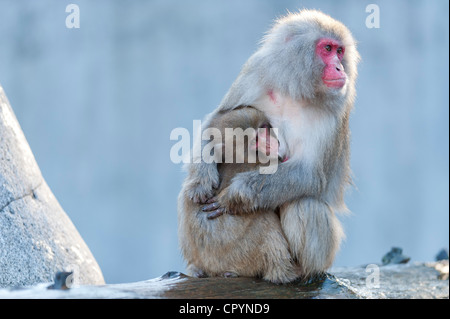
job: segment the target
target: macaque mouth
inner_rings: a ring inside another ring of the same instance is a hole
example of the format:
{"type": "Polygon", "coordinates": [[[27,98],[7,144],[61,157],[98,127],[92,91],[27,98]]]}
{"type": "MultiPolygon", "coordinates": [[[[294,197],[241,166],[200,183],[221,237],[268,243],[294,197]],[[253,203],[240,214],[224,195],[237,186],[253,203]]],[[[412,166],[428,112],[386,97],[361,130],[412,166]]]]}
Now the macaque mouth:
{"type": "Polygon", "coordinates": [[[330,79],[322,78],[324,84],[328,87],[333,88],[341,88],[345,85],[346,81],[346,76],[338,78],[330,79]]]}

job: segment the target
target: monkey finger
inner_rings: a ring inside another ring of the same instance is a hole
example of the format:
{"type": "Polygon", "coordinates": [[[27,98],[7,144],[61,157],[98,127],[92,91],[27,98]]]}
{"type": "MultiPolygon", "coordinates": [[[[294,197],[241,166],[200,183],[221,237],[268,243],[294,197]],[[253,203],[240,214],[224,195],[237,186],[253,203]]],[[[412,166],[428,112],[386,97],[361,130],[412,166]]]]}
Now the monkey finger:
{"type": "Polygon", "coordinates": [[[207,214],[207,219],[214,219],[224,214],[225,213],[225,209],[224,208],[220,208],[216,210],[207,214]]]}
{"type": "Polygon", "coordinates": [[[206,202],[207,198],[205,195],[198,194],[194,194],[196,195],[193,195],[189,197],[192,202],[193,200],[193,202],[198,204],[202,204],[206,202]]]}
{"type": "Polygon", "coordinates": [[[220,207],[218,202],[213,202],[213,203],[203,206],[202,209],[203,212],[209,212],[219,209],[220,207]]]}
{"type": "Polygon", "coordinates": [[[206,201],[205,204],[211,204],[215,202],[217,202],[218,198],[219,197],[215,196],[211,198],[206,201]]]}
{"type": "Polygon", "coordinates": [[[207,201],[209,197],[208,195],[203,195],[201,198],[201,202],[199,203],[203,204],[207,203],[207,201]]]}
{"type": "Polygon", "coordinates": [[[210,197],[210,195],[200,195],[192,201],[196,202],[194,203],[201,204],[207,204],[210,197]]]}

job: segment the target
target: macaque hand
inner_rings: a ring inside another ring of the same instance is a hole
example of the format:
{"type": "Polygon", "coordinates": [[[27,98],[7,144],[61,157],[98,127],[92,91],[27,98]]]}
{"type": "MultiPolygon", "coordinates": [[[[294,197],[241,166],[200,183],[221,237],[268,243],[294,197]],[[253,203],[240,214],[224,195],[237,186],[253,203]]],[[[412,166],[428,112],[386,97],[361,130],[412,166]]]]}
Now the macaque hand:
{"type": "Polygon", "coordinates": [[[201,165],[201,167],[195,166],[191,171],[191,175],[193,175],[189,182],[187,186],[186,194],[190,200],[198,204],[204,204],[215,195],[216,190],[220,184],[219,174],[215,165],[207,164],[201,163],[203,164],[190,164],[193,165],[201,165]]]}
{"type": "Polygon", "coordinates": [[[233,178],[231,185],[224,189],[216,196],[207,201],[207,205],[202,208],[202,211],[208,214],[208,219],[214,219],[226,213],[227,214],[233,215],[252,212],[258,209],[257,201],[258,195],[251,188],[246,181],[246,173],[241,173],[233,178]]]}
{"type": "Polygon", "coordinates": [[[205,206],[202,207],[202,211],[206,213],[207,213],[207,219],[214,219],[227,213],[226,209],[222,207],[221,208],[218,202],[217,203],[218,197],[216,196],[207,201],[205,206]]]}
{"type": "Polygon", "coordinates": [[[214,219],[221,216],[225,214],[233,215],[237,214],[233,210],[229,210],[221,205],[218,201],[226,197],[228,187],[227,189],[226,187],[219,195],[212,198],[207,201],[205,206],[202,207],[202,211],[206,213],[207,215],[207,219],[214,219]]]}

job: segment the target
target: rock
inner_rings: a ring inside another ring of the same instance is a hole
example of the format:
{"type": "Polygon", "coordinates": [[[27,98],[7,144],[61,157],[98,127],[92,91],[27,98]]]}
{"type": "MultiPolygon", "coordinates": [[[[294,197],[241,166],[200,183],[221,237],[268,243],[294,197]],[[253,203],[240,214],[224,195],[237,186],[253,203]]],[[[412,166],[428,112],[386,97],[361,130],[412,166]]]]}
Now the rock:
{"type": "Polygon", "coordinates": [[[56,289],[65,290],[70,289],[73,285],[74,278],[73,277],[73,273],[72,271],[70,272],[57,272],[54,279],[54,283],[47,287],[47,289],[56,289]]]}
{"type": "Polygon", "coordinates": [[[439,272],[438,279],[445,280],[449,280],[449,260],[447,259],[443,260],[442,260],[432,263],[428,263],[427,265],[428,267],[432,267],[438,271],[439,272]]]}
{"type": "Polygon", "coordinates": [[[382,265],[407,263],[410,259],[410,257],[404,256],[402,253],[402,249],[397,247],[392,247],[391,251],[389,252],[384,256],[383,255],[382,262],[384,264],[382,265]]]}
{"type": "Polygon", "coordinates": [[[241,299],[311,299],[369,299],[395,298],[399,299],[422,298],[449,298],[449,280],[438,280],[439,272],[426,263],[413,263],[411,264],[397,264],[384,266],[370,265],[366,267],[348,267],[331,269],[331,273],[305,283],[301,282],[279,285],[270,283],[260,279],[240,277],[234,278],[217,277],[213,278],[193,278],[178,272],[169,272],[162,276],[154,279],[133,283],[115,284],[100,286],[75,286],[68,290],[47,290],[48,284],[42,284],[20,290],[6,289],[0,289],[0,298],[47,298],[94,299],[105,298],[109,299],[126,298],[134,299],[139,298],[172,299],[205,299],[241,299]]]}
{"type": "Polygon", "coordinates": [[[1,86],[0,87],[0,287],[28,286],[41,282],[50,282],[57,271],[73,271],[81,284],[92,285],[104,284],[103,276],[99,267],[93,256],[71,221],[61,207],[43,178],[19,124],[12,110],[1,86]]]}
{"type": "Polygon", "coordinates": [[[439,278],[439,272],[430,263],[417,262],[406,264],[391,264],[379,267],[376,265],[369,265],[365,267],[343,268],[335,269],[333,273],[344,284],[361,298],[372,299],[444,299],[449,298],[449,282],[439,278]],[[373,275],[378,276],[378,282],[370,280],[373,275]]]}
{"type": "Polygon", "coordinates": [[[447,260],[449,259],[448,251],[446,249],[442,249],[436,256],[435,259],[436,261],[447,260]]]}

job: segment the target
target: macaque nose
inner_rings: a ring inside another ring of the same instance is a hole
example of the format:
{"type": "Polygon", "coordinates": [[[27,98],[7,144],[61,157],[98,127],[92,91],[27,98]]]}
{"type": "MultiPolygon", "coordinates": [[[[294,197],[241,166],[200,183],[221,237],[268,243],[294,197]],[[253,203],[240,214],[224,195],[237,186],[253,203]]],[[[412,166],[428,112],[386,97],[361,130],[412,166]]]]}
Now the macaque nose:
{"type": "Polygon", "coordinates": [[[344,71],[344,68],[342,64],[340,63],[339,62],[336,66],[336,70],[340,72],[340,71],[344,71]]]}

